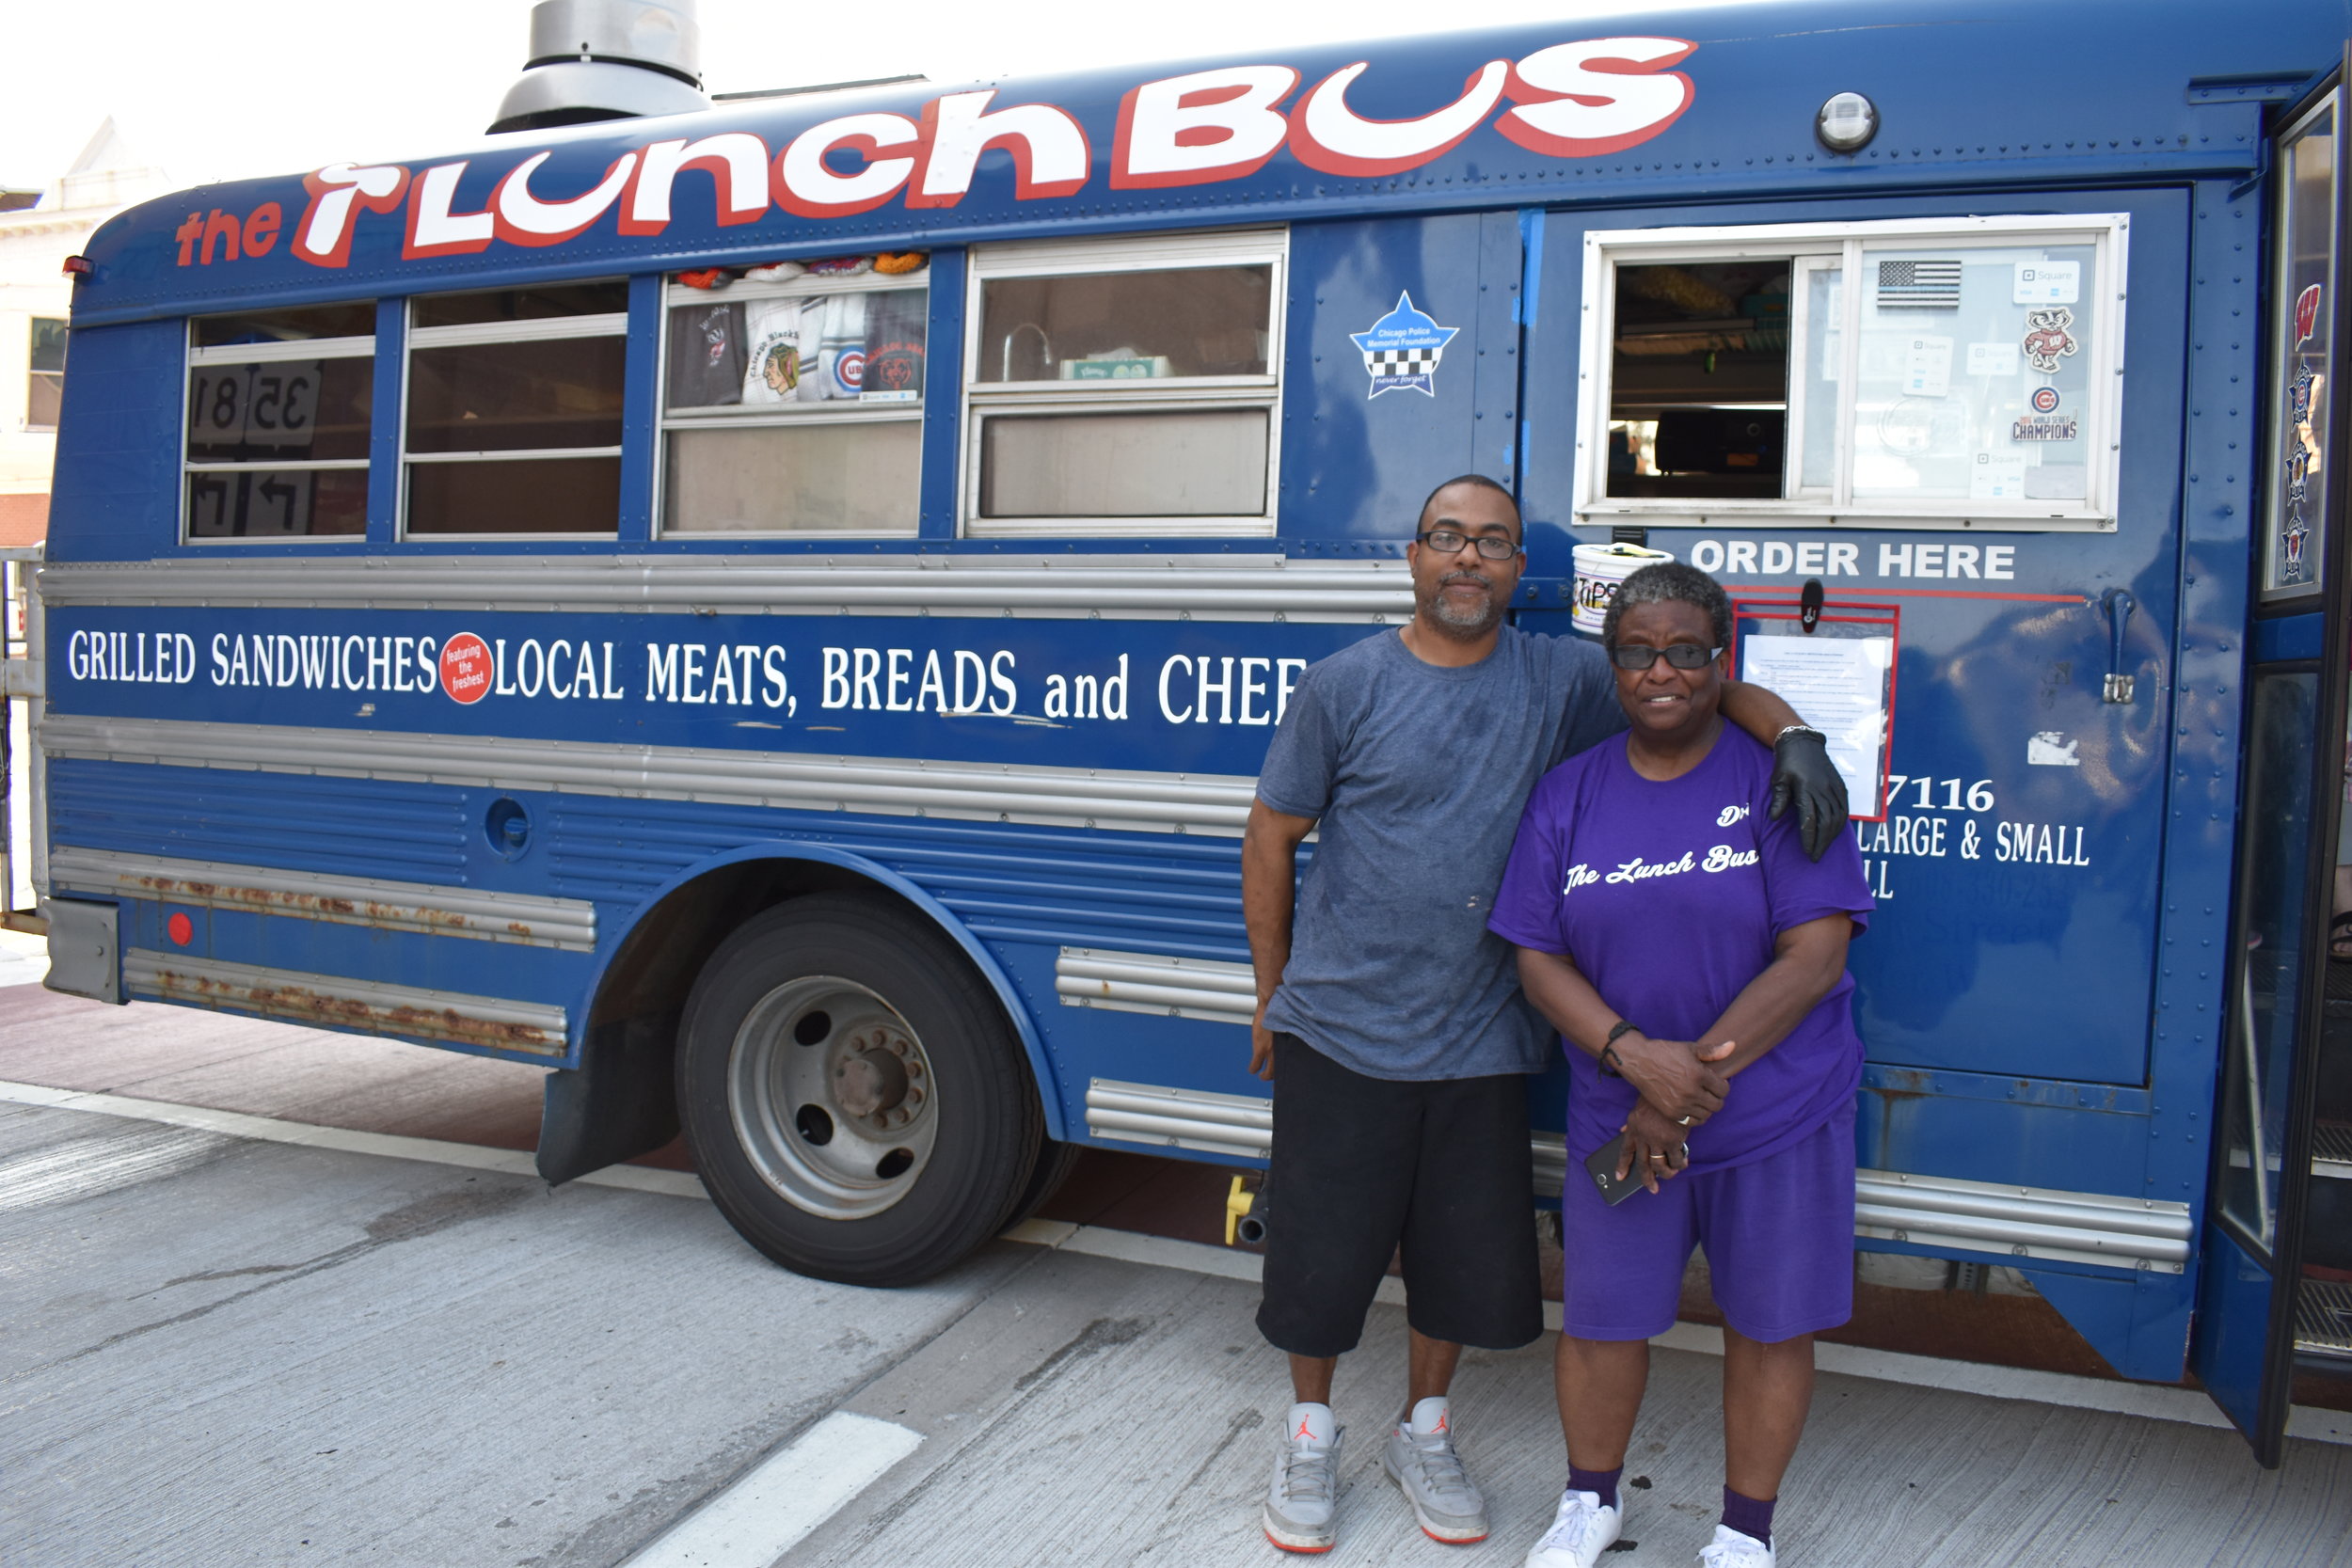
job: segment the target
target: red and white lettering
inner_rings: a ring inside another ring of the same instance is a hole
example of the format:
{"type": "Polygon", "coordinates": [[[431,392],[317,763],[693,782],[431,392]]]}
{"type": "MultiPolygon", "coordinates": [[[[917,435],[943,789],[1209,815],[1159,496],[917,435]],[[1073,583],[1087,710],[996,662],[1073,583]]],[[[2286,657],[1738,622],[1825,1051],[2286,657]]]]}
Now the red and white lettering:
{"type": "Polygon", "coordinates": [[[968,192],[980,154],[992,146],[1003,146],[1009,153],[1016,172],[1015,198],[1022,200],[1071,195],[1085,185],[1090,167],[1090,149],[1083,131],[1073,117],[1053,104],[1022,104],[988,112],[994,89],[948,94],[933,101],[923,111],[925,149],[905,204],[911,208],[952,207],[968,192]]]}
{"type": "Polygon", "coordinates": [[[1289,67],[1269,65],[1221,68],[1148,83],[1130,90],[1122,100],[1118,122],[1110,183],[1120,189],[1152,188],[1218,182],[1246,177],[1263,166],[1285,142],[1290,125],[1275,106],[1297,86],[1298,73],[1289,67]]]}
{"type": "Polygon", "coordinates": [[[595,224],[619,198],[637,166],[638,153],[628,151],[615,160],[594,189],[567,200],[549,202],[534,198],[528,187],[531,175],[553,154],[543,150],[516,167],[502,179],[493,195],[490,206],[497,238],[517,245],[543,246],[569,241],[595,224]]]}
{"type": "Polygon", "coordinates": [[[413,180],[409,194],[403,260],[412,260],[434,256],[478,252],[487,247],[495,235],[495,218],[489,210],[461,214],[451,210],[457,186],[469,164],[464,160],[425,169],[413,180]]]}
{"type": "Polygon", "coordinates": [[[841,117],[814,126],[795,138],[776,160],[773,196],[777,203],[796,215],[812,218],[838,217],[869,211],[889,201],[908,181],[916,161],[911,156],[884,158],[879,155],[883,150],[920,144],[922,132],[914,120],[894,113],[875,112],[841,117]],[[852,150],[866,160],[866,167],[854,174],[839,174],[827,165],[826,156],[837,148],[852,150]]]}
{"type": "Polygon", "coordinates": [[[701,168],[712,176],[717,220],[722,227],[758,221],[770,207],[767,147],[758,135],[746,132],[725,132],[691,142],[683,139],[660,141],[645,148],[624,200],[618,231],[638,236],[661,232],[670,221],[672,190],[676,174],[687,168],[701,168]]]}
{"type": "Polygon", "coordinates": [[[295,228],[292,249],[299,259],[313,265],[341,268],[347,265],[357,215],[360,211],[388,212],[397,209],[410,182],[408,169],[398,166],[358,166],[346,163],[329,166],[304,178],[309,202],[295,228]]]}
{"type": "Polygon", "coordinates": [[[1516,106],[1499,119],[1496,128],[1510,140],[1533,151],[1558,157],[1588,157],[1614,152],[1643,143],[1666,130],[1692,103],[1695,90],[1688,74],[1664,70],[1689,56],[1697,46],[1692,41],[1667,38],[1626,37],[1555,45],[1517,62],[1504,91],[1516,106]]]}
{"type": "Polygon", "coordinates": [[[1462,96],[1451,104],[1423,117],[1401,120],[1374,120],[1358,117],[1345,103],[1345,90],[1365,71],[1368,62],[1359,62],[1334,72],[1308,93],[1293,114],[1289,146],[1299,162],[1327,174],[1373,178],[1404,171],[1432,161],[1459,144],[1483,121],[1500,101],[1511,71],[1510,62],[1496,59],[1467,80],[1462,96]]]}

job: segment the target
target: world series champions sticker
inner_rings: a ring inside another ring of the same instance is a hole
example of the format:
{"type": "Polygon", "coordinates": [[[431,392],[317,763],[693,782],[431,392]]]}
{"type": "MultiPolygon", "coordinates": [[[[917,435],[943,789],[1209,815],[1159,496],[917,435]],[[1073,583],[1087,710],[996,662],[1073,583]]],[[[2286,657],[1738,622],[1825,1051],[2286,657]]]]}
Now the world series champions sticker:
{"type": "Polygon", "coordinates": [[[1397,389],[1414,389],[1435,398],[1434,380],[1445,347],[1460,329],[1442,326],[1414,306],[1408,292],[1401,293],[1396,307],[1365,332],[1348,335],[1361,353],[1371,383],[1368,399],[1397,389]]]}

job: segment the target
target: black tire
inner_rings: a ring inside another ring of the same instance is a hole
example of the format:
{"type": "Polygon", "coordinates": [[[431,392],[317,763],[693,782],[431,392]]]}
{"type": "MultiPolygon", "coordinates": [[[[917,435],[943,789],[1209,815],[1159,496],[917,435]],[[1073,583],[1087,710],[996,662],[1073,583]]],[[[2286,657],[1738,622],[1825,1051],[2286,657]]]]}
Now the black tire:
{"type": "Polygon", "coordinates": [[[866,1287],[914,1284],[949,1267],[995,1234],[1017,1204],[1030,1199],[1042,1145],[1042,1115],[1023,1050],[993,993],[945,934],[882,894],[826,893],[794,900],[755,917],[719,947],[695,983],[682,1021],[677,1065],[679,1118],[702,1180],[723,1216],[757,1250],[798,1274],[866,1287]]]}
{"type": "Polygon", "coordinates": [[[1062,1186],[1078,1161],[1084,1146],[1049,1140],[1044,1143],[1028,1184],[1007,1215],[1000,1228],[1007,1228],[1031,1218],[1062,1186]]]}

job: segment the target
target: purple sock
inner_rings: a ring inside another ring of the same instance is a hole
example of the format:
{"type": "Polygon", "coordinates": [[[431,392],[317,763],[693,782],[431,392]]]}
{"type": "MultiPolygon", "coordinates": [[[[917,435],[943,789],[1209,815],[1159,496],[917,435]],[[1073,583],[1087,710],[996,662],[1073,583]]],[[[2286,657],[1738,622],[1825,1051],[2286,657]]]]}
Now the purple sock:
{"type": "Polygon", "coordinates": [[[1585,1470],[1576,1467],[1571,1464],[1567,1490],[1597,1493],[1601,1507],[1616,1507],[1618,1498],[1618,1485],[1623,1473],[1623,1465],[1605,1471],[1585,1470]]]}
{"type": "Polygon", "coordinates": [[[1760,1500],[1749,1497],[1726,1486],[1724,1490],[1722,1525],[1751,1537],[1767,1546],[1771,1545],[1771,1531],[1776,1500],[1760,1500]]]}

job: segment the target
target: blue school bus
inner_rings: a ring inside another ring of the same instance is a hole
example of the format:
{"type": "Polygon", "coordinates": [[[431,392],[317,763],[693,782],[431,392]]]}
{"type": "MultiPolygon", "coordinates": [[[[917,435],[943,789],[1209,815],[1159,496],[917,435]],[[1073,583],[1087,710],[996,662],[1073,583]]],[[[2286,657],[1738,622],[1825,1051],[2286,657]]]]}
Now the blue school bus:
{"type": "MultiPolygon", "coordinates": [[[[2273,1463],[2294,1377],[2352,1368],[2352,976],[2339,871],[2346,691],[2343,451],[2344,0],[2048,5],[1948,0],[1908,9],[1778,3],[1318,49],[953,89],[905,83],[708,104],[675,80],[641,106],[530,109],[447,154],[198,188],[122,214],[80,257],[47,557],[37,582],[39,863],[58,987],[366,1032],[549,1067],[540,1169],[559,1182],[685,1133],[711,1195],[748,1240],[796,1269],[881,1284],[934,1273],[1037,1205],[1081,1147],[1147,1148],[1248,1166],[1266,1151],[1270,1103],[1244,1069],[1252,989],[1238,901],[1237,840],[1265,743],[1306,664],[1410,616],[1401,546],[1433,482],[1474,470],[1510,486],[1529,519],[1521,625],[1571,636],[1628,564],[1662,551],[1719,575],[1739,605],[1739,663],[1831,732],[1881,911],[1852,958],[1865,1040],[1858,1247],[2020,1271],[2126,1376],[2201,1382],[2273,1463]]],[[[1552,1193],[1565,1165],[1556,1082],[1534,1138],[1552,1193]]],[[[632,70],[622,36],[580,71],[632,70]]]]}

